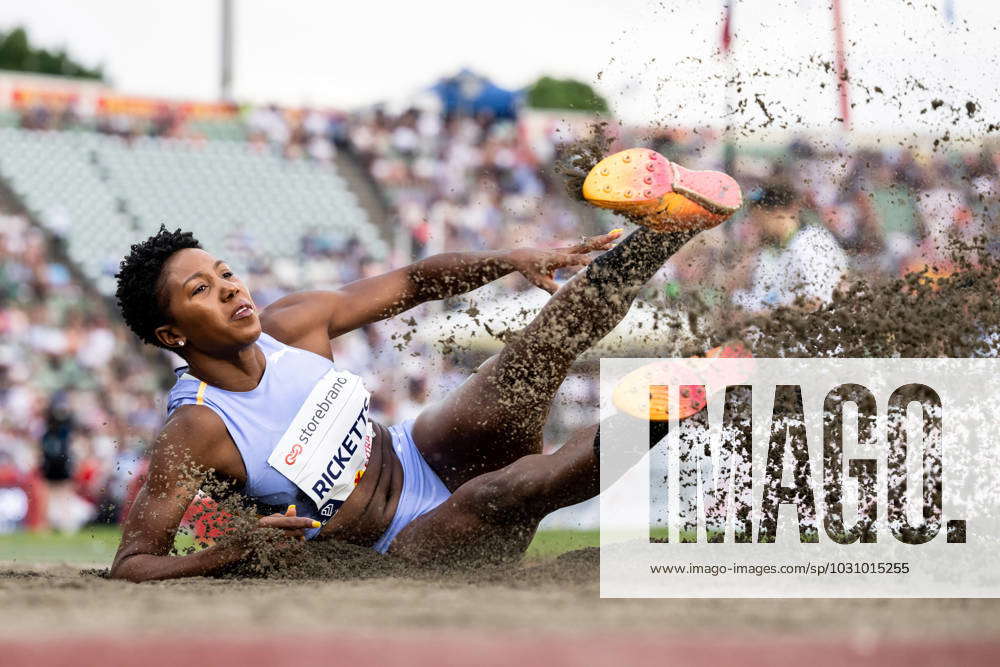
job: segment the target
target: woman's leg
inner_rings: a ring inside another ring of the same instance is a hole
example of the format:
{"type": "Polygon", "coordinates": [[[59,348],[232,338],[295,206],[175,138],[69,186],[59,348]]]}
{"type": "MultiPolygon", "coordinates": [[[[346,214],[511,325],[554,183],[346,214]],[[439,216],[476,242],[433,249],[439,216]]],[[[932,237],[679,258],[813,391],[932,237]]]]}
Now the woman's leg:
{"type": "MultiPolygon", "coordinates": [[[[502,468],[472,478],[457,489],[444,503],[413,521],[402,530],[390,546],[389,553],[419,563],[441,563],[453,565],[469,565],[486,562],[503,563],[519,560],[530,543],[542,518],[553,511],[595,497],[601,490],[601,449],[599,428],[612,435],[619,429],[633,432],[637,419],[623,413],[617,413],[596,424],[577,429],[561,448],[549,455],[533,454],[525,456],[502,468]]],[[[633,443],[613,460],[615,467],[605,470],[606,480],[616,480],[668,434],[669,422],[650,422],[648,443],[633,443]]],[[[697,428],[707,428],[707,414],[703,411],[688,418],[685,422],[697,428]]]]}
{"type": "Polygon", "coordinates": [[[697,232],[659,233],[641,227],[612,249],[604,253],[561,288],[523,331],[444,400],[423,410],[413,427],[413,437],[418,449],[449,489],[454,490],[475,476],[504,467],[525,456],[541,452],[541,433],[552,399],[576,357],[607,334],[623,319],[640,289],[671,256],[697,232]]]}
{"type": "Polygon", "coordinates": [[[414,562],[456,565],[514,562],[522,556],[534,535],[540,520],[555,509],[580,502],[596,495],[599,487],[599,471],[594,441],[598,426],[592,425],[576,431],[562,448],[549,455],[536,454],[525,456],[503,468],[477,476],[463,484],[444,503],[410,523],[392,542],[388,553],[414,562]]]}

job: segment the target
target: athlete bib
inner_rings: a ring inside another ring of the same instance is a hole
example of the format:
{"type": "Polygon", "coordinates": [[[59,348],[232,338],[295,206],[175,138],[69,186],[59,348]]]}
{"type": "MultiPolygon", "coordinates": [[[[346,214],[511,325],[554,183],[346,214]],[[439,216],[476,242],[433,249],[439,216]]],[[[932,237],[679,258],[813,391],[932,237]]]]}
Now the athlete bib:
{"type": "Polygon", "coordinates": [[[316,384],[268,458],[268,463],[293,483],[315,502],[324,524],[343,503],[360,481],[371,453],[373,431],[368,416],[370,396],[359,376],[332,367],[316,384]]]}

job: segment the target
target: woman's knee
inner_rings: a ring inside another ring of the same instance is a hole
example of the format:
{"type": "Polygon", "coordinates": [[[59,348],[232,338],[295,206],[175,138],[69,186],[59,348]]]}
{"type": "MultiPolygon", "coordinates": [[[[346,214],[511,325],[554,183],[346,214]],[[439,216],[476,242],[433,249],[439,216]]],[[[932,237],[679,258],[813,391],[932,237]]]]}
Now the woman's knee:
{"type": "Polygon", "coordinates": [[[535,507],[547,488],[542,465],[545,455],[527,455],[500,470],[482,475],[469,482],[469,502],[475,505],[477,511],[488,516],[494,521],[503,523],[521,521],[533,515],[535,507]]]}

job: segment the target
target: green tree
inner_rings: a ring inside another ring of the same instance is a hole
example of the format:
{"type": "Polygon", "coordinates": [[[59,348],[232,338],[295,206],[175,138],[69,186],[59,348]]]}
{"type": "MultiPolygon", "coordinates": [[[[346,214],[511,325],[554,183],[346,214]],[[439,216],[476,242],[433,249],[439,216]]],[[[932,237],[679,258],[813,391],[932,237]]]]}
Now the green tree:
{"type": "Polygon", "coordinates": [[[608,112],[608,105],[606,100],[595,92],[590,85],[573,79],[559,79],[543,76],[528,88],[526,102],[529,107],[549,109],[569,109],[581,111],[608,112]]]}
{"type": "Polygon", "coordinates": [[[49,50],[32,46],[26,30],[21,26],[7,33],[0,32],[0,69],[17,71],[38,73],[88,79],[104,80],[103,68],[89,68],[76,62],[63,50],[49,50]]]}

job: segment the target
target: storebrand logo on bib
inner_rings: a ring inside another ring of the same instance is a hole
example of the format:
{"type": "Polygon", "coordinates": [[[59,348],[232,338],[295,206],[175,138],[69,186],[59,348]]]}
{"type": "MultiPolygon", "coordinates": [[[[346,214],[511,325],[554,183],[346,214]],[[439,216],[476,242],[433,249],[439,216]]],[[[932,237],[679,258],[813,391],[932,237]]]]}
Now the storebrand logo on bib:
{"type": "Polygon", "coordinates": [[[303,449],[300,444],[296,443],[292,447],[290,452],[286,455],[285,459],[285,463],[289,465],[293,465],[296,460],[298,455],[302,453],[303,449]]]}
{"type": "MultiPolygon", "coordinates": [[[[326,393],[320,401],[315,404],[315,409],[310,420],[303,426],[299,434],[301,445],[306,445],[317,430],[321,422],[329,413],[334,401],[339,397],[342,387],[348,383],[347,377],[339,377],[335,379],[335,383],[326,393]]],[[[294,458],[289,463],[294,462],[294,458]]]]}

